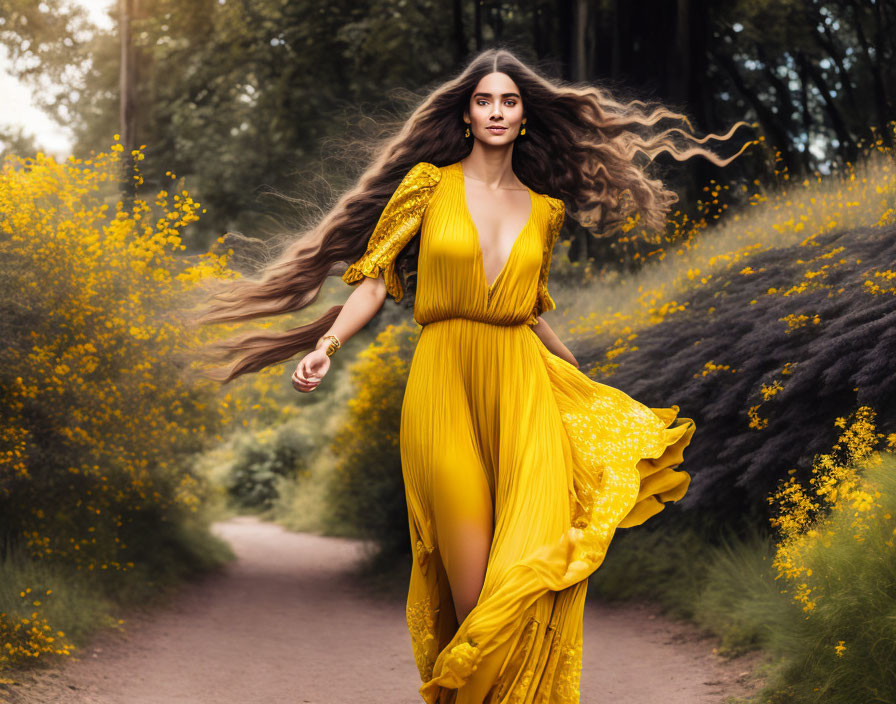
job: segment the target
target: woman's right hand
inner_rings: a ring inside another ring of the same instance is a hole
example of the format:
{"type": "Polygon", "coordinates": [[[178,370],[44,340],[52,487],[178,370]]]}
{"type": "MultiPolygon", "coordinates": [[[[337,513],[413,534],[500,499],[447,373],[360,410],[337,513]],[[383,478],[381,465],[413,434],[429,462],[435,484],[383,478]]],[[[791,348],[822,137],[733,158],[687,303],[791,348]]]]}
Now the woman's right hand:
{"type": "Polygon", "coordinates": [[[330,358],[326,353],[326,347],[313,350],[303,357],[292,376],[291,380],[294,388],[301,392],[311,392],[319,385],[330,366],[330,358]]]}

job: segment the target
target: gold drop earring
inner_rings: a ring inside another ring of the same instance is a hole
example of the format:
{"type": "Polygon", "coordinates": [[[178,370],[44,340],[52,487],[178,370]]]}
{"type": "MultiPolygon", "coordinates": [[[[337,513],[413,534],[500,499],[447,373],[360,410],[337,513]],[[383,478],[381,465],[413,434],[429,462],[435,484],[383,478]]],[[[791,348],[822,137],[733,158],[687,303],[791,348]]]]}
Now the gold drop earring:
{"type": "Polygon", "coordinates": [[[526,134],[526,129],[525,125],[526,123],[526,119],[525,117],[522,121],[522,127],[520,133],[521,136],[526,134]]]}
{"type": "Polygon", "coordinates": [[[469,138],[471,135],[469,124],[466,128],[466,130],[464,136],[465,138],[469,138]]]}

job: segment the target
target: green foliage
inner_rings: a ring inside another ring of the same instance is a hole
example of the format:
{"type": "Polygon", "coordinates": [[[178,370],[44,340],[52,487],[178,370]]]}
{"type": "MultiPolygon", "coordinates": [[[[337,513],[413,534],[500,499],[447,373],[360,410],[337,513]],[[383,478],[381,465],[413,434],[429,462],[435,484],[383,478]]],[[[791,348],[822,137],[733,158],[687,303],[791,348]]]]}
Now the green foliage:
{"type": "Polygon", "coordinates": [[[326,496],[335,461],[332,455],[325,446],[312,457],[307,476],[297,479],[278,481],[276,485],[277,494],[265,516],[288,530],[322,535],[346,537],[355,536],[355,530],[334,520],[326,496]]]}
{"type": "Polygon", "coordinates": [[[625,600],[646,600],[659,604],[668,615],[692,621],[719,637],[719,654],[734,655],[754,649],[762,644],[776,612],[787,608],[774,579],[770,563],[774,548],[769,533],[750,528],[744,538],[731,531],[713,535],[712,524],[670,528],[673,522],[657,517],[652,525],[617,531],[605,561],[590,579],[589,593],[606,601],[625,600]]]}
{"type": "Polygon", "coordinates": [[[781,672],[769,686],[773,702],[841,704],[896,701],[896,673],[893,668],[896,657],[896,585],[896,454],[884,453],[879,464],[869,463],[862,468],[863,483],[870,487],[875,499],[873,508],[853,510],[850,505],[833,511],[815,527],[820,536],[809,543],[802,556],[813,586],[814,607],[807,614],[799,600],[787,595],[787,610],[782,613],[765,646],[781,660],[781,672]]]}
{"type": "MultiPolygon", "coordinates": [[[[32,85],[32,101],[63,125],[72,121],[78,91],[73,89],[73,81],[78,74],[90,71],[90,65],[99,61],[99,57],[90,53],[96,46],[95,27],[91,21],[86,6],[67,0],[0,0],[0,41],[9,57],[9,64],[5,70],[32,85]]],[[[20,156],[33,156],[35,151],[8,150],[20,156]]],[[[112,109],[115,103],[107,97],[105,105],[112,109]]],[[[0,133],[0,143],[7,136],[0,133]]]]}
{"type": "Polygon", "coordinates": [[[782,597],[771,567],[774,546],[769,534],[754,530],[744,538],[729,536],[707,547],[705,557],[706,569],[698,589],[694,591],[693,619],[697,624],[716,633],[720,639],[718,653],[725,655],[735,655],[763,646],[770,632],[776,628],[777,616],[789,606],[782,597]]]}
{"type": "Polygon", "coordinates": [[[229,469],[226,485],[228,492],[237,505],[248,508],[269,509],[278,497],[281,479],[297,480],[308,476],[309,457],[314,449],[314,441],[291,424],[282,426],[275,431],[268,429],[243,439],[237,445],[235,458],[229,469]]]}
{"type": "MultiPolygon", "coordinates": [[[[388,90],[418,87],[445,73],[453,65],[451,5],[430,0],[418,3],[293,0],[253,0],[249,2],[194,2],[190,0],[144,0],[132,26],[140,78],[137,84],[138,143],[150,145],[146,168],[148,183],[164,182],[163,175],[169,169],[184,177],[209,210],[206,218],[191,231],[192,244],[204,248],[222,231],[259,233],[260,219],[275,215],[289,220],[320,216],[317,204],[296,216],[295,203],[285,204],[261,192],[302,189],[301,197],[322,205],[354,175],[344,172],[357,168],[359,152],[372,147],[382,125],[372,125],[366,116],[388,106],[388,90]],[[333,151],[345,148],[344,167],[334,166],[333,151]],[[349,138],[360,138],[365,131],[370,135],[350,148],[343,143],[349,138]],[[320,166],[321,144],[329,159],[325,168],[320,166]]],[[[83,156],[118,125],[118,106],[107,97],[119,95],[119,35],[115,32],[95,37],[94,64],[69,111],[79,118],[71,125],[77,136],[76,153],[83,156]]]]}

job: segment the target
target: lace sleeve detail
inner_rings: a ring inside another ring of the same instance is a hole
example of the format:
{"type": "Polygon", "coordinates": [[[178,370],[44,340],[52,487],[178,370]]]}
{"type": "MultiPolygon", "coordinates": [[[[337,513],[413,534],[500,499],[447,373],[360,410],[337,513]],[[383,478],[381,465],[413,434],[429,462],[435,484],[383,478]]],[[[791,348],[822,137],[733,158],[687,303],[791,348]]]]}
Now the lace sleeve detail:
{"type": "Polygon", "coordinates": [[[556,306],[548,290],[548,281],[553,250],[565,218],[565,206],[562,200],[547,196],[551,211],[547,236],[545,238],[541,270],[537,286],[536,301],[532,312],[526,322],[530,325],[536,325],[539,317],[543,312],[554,310],[556,306]]]}
{"type": "Polygon", "coordinates": [[[365,277],[378,278],[382,273],[388,294],[398,301],[402,299],[404,292],[395,268],[395,261],[399,253],[420,229],[425,209],[441,175],[439,168],[429,162],[419,162],[406,174],[383,210],[376,226],[368,241],[366,252],[347,269],[342,276],[343,281],[353,285],[365,277]]]}

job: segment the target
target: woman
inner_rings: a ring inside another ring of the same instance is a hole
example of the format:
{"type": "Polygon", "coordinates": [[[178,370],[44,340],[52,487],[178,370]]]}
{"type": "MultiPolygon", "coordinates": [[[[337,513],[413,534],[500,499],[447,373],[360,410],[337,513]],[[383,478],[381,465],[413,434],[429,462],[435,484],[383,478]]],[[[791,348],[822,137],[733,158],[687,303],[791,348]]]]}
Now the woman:
{"type": "Polygon", "coordinates": [[[661,227],[675,196],[634,162],[666,150],[679,159],[699,154],[721,165],[729,162],[700,147],[678,148],[669,129],[647,137],[634,132],[664,117],[686,118],[661,108],[649,112],[614,101],[598,88],[562,86],[542,77],[503,49],[481,53],[460,76],[434,91],[319,226],[285,252],[260,281],[238,281],[216,320],[232,320],[299,309],[314,299],[336,262],[350,262],[341,278],[356,287],[345,303],[309,325],[281,334],[257,333],[223,345],[244,355],[221,381],[256,370],[315,345],[300,361],[291,381],[299,392],[314,392],[329,370],[329,357],[376,314],[388,296],[400,302],[415,272],[414,319],[423,326],[413,357],[401,412],[400,448],[413,558],[406,613],[426,703],[538,702],[555,704],[579,701],[583,611],[588,577],[601,563],[616,528],[636,526],[685,494],[691,476],[677,468],[696,428],[691,418],[676,418],[679,408],[648,408],[618,390],[589,379],[540,314],[556,308],[547,287],[552,251],[570,204],[578,221],[610,231],[636,211],[648,226],[661,227]]]}

